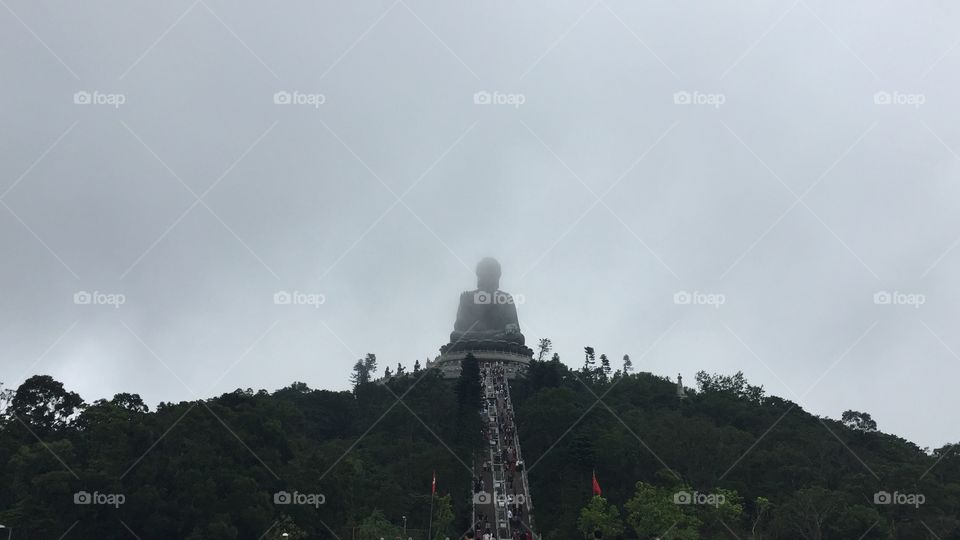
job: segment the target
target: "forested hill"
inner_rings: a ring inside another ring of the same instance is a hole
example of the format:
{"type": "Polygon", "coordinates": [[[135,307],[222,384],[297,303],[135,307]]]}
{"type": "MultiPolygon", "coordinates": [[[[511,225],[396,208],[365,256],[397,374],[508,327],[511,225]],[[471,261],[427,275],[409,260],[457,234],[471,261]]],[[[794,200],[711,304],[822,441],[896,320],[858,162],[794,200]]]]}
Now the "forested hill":
{"type": "MultiPolygon", "coordinates": [[[[395,538],[403,533],[422,540],[430,523],[431,481],[436,472],[437,496],[433,501],[432,531],[455,538],[468,526],[473,433],[464,433],[464,426],[477,426],[477,409],[460,401],[457,381],[442,381],[435,372],[413,371],[374,384],[360,377],[353,392],[314,391],[300,382],[275,392],[243,390],[201,401],[162,404],[151,412],[136,395],[126,394],[88,404],[50,377],[36,376],[4,395],[0,423],[0,521],[18,538],[115,538],[282,538],[395,538]]],[[[521,444],[531,483],[537,529],[549,540],[584,538],[583,532],[601,527],[609,538],[960,538],[960,456],[949,447],[927,453],[905,440],[878,432],[866,413],[849,413],[842,422],[812,416],[790,401],[768,396],[739,377],[698,376],[697,387],[681,400],[672,381],[653,375],[612,373],[602,367],[571,371],[558,361],[534,362],[527,379],[512,384],[521,444]],[[603,489],[602,497],[591,496],[592,472],[603,489]],[[883,492],[891,493],[892,505],[874,502],[883,492]],[[692,505],[674,501],[687,492],[692,505]]]]}
{"type": "Polygon", "coordinates": [[[935,539],[960,538],[960,456],[953,445],[928,452],[899,437],[879,432],[868,413],[847,411],[841,422],[808,414],[796,403],[774,396],[766,396],[762,388],[749,385],[742,375],[720,376],[697,373],[697,391],[688,388],[685,400],[678,397],[676,383],[647,373],[625,376],[600,367],[571,371],[558,362],[535,362],[526,381],[512,386],[538,519],[546,538],[583,538],[567,531],[599,527],[612,534],[622,529],[624,538],[740,538],[871,539],[876,538],[935,539]],[[594,470],[603,491],[602,498],[591,499],[591,475],[594,470]]]}

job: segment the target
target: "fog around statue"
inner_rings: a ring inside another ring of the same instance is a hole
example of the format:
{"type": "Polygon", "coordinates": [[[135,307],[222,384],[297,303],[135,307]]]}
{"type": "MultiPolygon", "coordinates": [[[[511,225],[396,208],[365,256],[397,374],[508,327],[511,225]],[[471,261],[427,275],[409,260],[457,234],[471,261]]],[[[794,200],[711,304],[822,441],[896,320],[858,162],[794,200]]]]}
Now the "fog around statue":
{"type": "Polygon", "coordinates": [[[476,269],[477,281],[477,289],[461,293],[454,329],[450,337],[451,344],[466,342],[479,342],[487,344],[506,343],[524,346],[524,337],[520,330],[515,302],[511,295],[499,289],[501,270],[499,262],[490,257],[482,259],[478,264],[476,269]]]}

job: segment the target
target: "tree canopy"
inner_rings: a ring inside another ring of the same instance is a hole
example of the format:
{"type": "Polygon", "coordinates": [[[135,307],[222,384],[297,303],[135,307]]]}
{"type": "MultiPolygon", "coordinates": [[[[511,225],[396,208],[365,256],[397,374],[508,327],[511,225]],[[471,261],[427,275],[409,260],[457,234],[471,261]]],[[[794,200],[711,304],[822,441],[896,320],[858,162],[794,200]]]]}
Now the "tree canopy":
{"type": "MultiPolygon", "coordinates": [[[[15,390],[0,390],[0,521],[22,537],[57,538],[67,532],[78,538],[226,538],[395,538],[406,526],[409,537],[426,540],[430,524],[431,478],[438,475],[432,523],[435,538],[453,537],[469,525],[473,452],[480,437],[479,405],[482,399],[476,358],[465,361],[459,379],[443,380],[437,370],[399,370],[391,378],[372,381],[376,358],[369,354],[360,365],[352,392],[318,391],[299,381],[275,391],[243,389],[207,399],[148,407],[138,395],[125,393],[90,404],[49,376],[33,376],[15,390]]],[[[675,382],[664,377],[625,369],[611,377],[587,347],[585,369],[568,369],[554,352],[549,361],[533,361],[526,376],[510,383],[538,532],[552,540],[579,540],[599,529],[607,540],[646,538],[959,538],[960,530],[960,456],[953,444],[929,452],[896,436],[882,433],[867,412],[845,411],[839,421],[810,415],[795,403],[766,393],[739,373],[732,375],[697,373],[697,388],[678,400],[675,382]],[[604,496],[593,496],[590,480],[595,471],[604,496]]]]}

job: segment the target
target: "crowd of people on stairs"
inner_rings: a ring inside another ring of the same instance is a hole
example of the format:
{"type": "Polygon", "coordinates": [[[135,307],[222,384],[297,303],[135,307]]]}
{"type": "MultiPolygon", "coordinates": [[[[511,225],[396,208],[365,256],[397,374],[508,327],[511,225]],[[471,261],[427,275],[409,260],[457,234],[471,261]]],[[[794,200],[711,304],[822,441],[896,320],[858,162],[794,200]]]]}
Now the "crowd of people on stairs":
{"type": "Polygon", "coordinates": [[[481,413],[484,421],[483,434],[484,447],[477,463],[474,485],[474,533],[476,538],[486,540],[533,540],[531,509],[532,505],[514,420],[514,412],[509,393],[509,388],[503,363],[486,362],[480,364],[481,380],[484,396],[481,413]]]}

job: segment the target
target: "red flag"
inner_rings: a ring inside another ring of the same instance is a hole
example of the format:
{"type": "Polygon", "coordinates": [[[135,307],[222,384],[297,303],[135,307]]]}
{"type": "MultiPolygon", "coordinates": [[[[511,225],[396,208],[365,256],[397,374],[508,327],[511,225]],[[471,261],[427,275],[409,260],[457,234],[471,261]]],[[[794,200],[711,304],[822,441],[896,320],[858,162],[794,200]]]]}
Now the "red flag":
{"type": "Polygon", "coordinates": [[[434,470],[431,488],[431,493],[433,496],[436,492],[436,474],[434,470]]]}
{"type": "Polygon", "coordinates": [[[594,496],[602,496],[602,491],[596,477],[595,471],[594,470],[592,481],[592,490],[594,496]]]}

